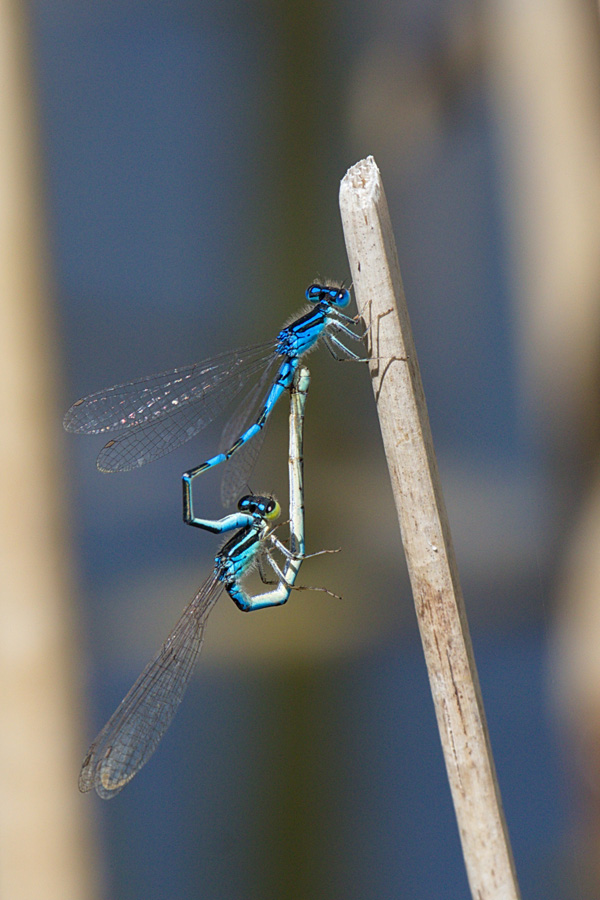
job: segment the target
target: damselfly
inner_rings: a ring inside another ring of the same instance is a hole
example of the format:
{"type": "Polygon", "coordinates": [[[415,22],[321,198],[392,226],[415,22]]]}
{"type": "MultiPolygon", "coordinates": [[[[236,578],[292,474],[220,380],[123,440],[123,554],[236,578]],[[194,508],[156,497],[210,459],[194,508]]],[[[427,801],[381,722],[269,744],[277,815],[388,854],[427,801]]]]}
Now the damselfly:
{"type": "Polygon", "coordinates": [[[362,360],[360,356],[343,344],[337,335],[342,334],[357,342],[364,337],[351,329],[357,322],[341,312],[350,302],[350,291],[336,284],[315,284],[309,286],[305,295],[312,306],[279,332],[275,340],[218,356],[200,363],[143,378],[94,393],[76,402],[65,415],[64,426],[69,431],[92,434],[108,432],[118,433],[101,450],[97,460],[98,469],[107,472],[126,471],[148,463],[168,453],[189,440],[216,417],[240,392],[245,391],[242,402],[223,431],[222,439],[224,450],[184,474],[184,493],[195,476],[229,459],[243,448],[223,480],[222,501],[229,506],[245,485],[260,448],[265,425],[278,399],[291,385],[301,359],[321,338],[335,359],[362,360]]]}
{"type": "Polygon", "coordinates": [[[79,788],[84,792],[94,788],[102,798],[108,799],[116,795],[135,775],[149,759],[169,726],[182,699],[201,648],[207,617],[224,588],[241,610],[248,611],[285,603],[295,587],[296,578],[305,553],[303,491],[303,417],[310,377],[307,368],[301,367],[295,374],[291,390],[289,467],[290,541],[289,550],[273,533],[274,522],[280,513],[279,503],[271,496],[251,495],[240,498],[238,512],[218,520],[203,519],[193,515],[190,502],[189,524],[217,533],[239,529],[216,554],[214,570],[189,604],[160,650],[143,672],[92,744],[85,758],[80,775],[79,788]],[[253,596],[242,586],[242,579],[257,564],[265,582],[262,565],[266,561],[277,578],[275,589],[253,596]],[[272,553],[276,548],[283,556],[283,568],[274,559],[272,553]]]}

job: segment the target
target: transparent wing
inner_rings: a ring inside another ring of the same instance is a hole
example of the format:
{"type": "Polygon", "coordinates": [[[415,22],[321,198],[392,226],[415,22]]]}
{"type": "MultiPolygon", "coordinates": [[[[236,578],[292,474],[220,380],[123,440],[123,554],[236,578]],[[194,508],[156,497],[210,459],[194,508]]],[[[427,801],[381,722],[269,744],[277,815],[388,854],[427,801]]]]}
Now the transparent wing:
{"type": "MultiPolygon", "coordinates": [[[[121,430],[142,425],[171,413],[179,407],[197,403],[201,406],[224,383],[233,382],[231,389],[236,383],[239,390],[243,387],[248,370],[258,370],[273,355],[273,341],[218,355],[214,358],[159,374],[152,375],[96,392],[74,403],[65,415],[63,422],[66,431],[91,434],[121,430]]],[[[210,419],[206,419],[203,424],[207,424],[210,419]]]]}
{"type": "Polygon", "coordinates": [[[261,371],[267,376],[279,362],[279,357],[271,353],[267,355],[263,354],[256,359],[248,360],[234,372],[229,372],[220,382],[207,388],[195,398],[172,407],[170,411],[133,429],[129,428],[106,444],[98,454],[97,465],[100,470],[106,472],[128,471],[160,458],[188,441],[225,409],[234,398],[247,386],[249,381],[261,371]]]}
{"type": "Polygon", "coordinates": [[[207,617],[223,589],[223,585],[213,573],[187,607],[162,647],[140,676],[90,747],[83,764],[79,780],[79,788],[83,793],[94,788],[102,798],[108,799],[116,795],[135,775],[152,755],[170,724],[187,688],[195,662],[201,649],[207,617]]]}
{"type": "Polygon", "coordinates": [[[266,436],[268,425],[268,420],[262,429],[250,441],[243,445],[229,461],[225,469],[221,485],[221,503],[226,508],[235,505],[241,494],[249,490],[248,483],[266,436]]]}
{"type": "MultiPolygon", "coordinates": [[[[268,424],[268,419],[263,428],[250,440],[241,447],[229,460],[222,479],[221,490],[221,500],[224,507],[228,507],[236,503],[241,493],[245,490],[265,438],[268,424]]],[[[248,427],[256,422],[264,405],[273,375],[270,366],[252,389],[243,399],[224,428],[221,439],[221,445],[224,452],[246,431],[248,427]]],[[[280,362],[275,356],[275,361],[280,362]]]]}

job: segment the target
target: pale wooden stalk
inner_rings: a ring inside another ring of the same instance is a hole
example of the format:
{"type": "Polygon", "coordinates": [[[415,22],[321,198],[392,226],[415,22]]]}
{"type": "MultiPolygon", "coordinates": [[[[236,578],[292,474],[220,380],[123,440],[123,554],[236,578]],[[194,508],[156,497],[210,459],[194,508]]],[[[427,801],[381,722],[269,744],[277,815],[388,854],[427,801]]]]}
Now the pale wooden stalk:
{"type": "Polygon", "coordinates": [[[520,895],[498,787],[475,663],[433,445],[424,394],[415,350],[387,204],[379,171],[371,156],[352,167],[341,182],[340,206],[347,249],[359,312],[369,326],[370,371],[436,713],[471,891],[475,900],[517,900],[520,895]]]}

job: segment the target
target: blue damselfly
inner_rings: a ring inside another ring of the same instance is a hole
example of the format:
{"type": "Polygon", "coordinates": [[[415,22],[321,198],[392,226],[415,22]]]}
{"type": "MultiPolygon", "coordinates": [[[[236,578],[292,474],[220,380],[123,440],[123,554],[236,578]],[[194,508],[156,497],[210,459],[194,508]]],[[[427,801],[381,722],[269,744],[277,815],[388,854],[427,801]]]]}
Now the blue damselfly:
{"type": "Polygon", "coordinates": [[[341,312],[350,302],[350,292],[340,285],[315,283],[307,289],[306,296],[311,306],[280,331],[274,341],[223,354],[196,364],[139,379],[94,393],[76,402],[65,415],[64,426],[68,431],[92,434],[109,432],[117,434],[101,450],[96,464],[104,472],[126,471],[160,458],[192,438],[244,391],[244,398],[223,432],[223,451],[184,474],[184,503],[194,476],[227,460],[243,449],[223,480],[222,499],[226,505],[231,504],[245,484],[259,451],[266,421],[282,393],[290,388],[301,358],[321,340],[336,359],[363,359],[340,341],[338,335],[342,334],[358,342],[364,337],[351,329],[357,322],[341,312]]]}

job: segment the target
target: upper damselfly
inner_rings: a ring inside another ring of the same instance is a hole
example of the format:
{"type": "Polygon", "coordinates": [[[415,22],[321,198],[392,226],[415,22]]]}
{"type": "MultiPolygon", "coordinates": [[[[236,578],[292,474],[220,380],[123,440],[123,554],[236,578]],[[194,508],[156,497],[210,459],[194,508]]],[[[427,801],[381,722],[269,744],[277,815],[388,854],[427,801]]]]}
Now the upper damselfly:
{"type": "Polygon", "coordinates": [[[226,353],[202,362],[156,375],[148,376],[92,394],[76,402],[65,415],[64,426],[69,431],[92,434],[109,432],[115,434],[102,449],[97,460],[98,469],[107,472],[126,471],[160,458],[192,438],[244,391],[242,401],[223,431],[223,451],[184,474],[184,493],[195,476],[229,459],[237,453],[236,464],[228,467],[222,486],[222,499],[227,506],[237,497],[245,484],[260,449],[265,424],[277,401],[284,391],[290,388],[301,358],[321,340],[336,359],[363,360],[360,356],[343,344],[339,334],[360,342],[364,336],[352,330],[357,321],[341,312],[350,302],[350,291],[339,285],[314,283],[305,292],[311,306],[281,331],[273,341],[226,353]]]}

